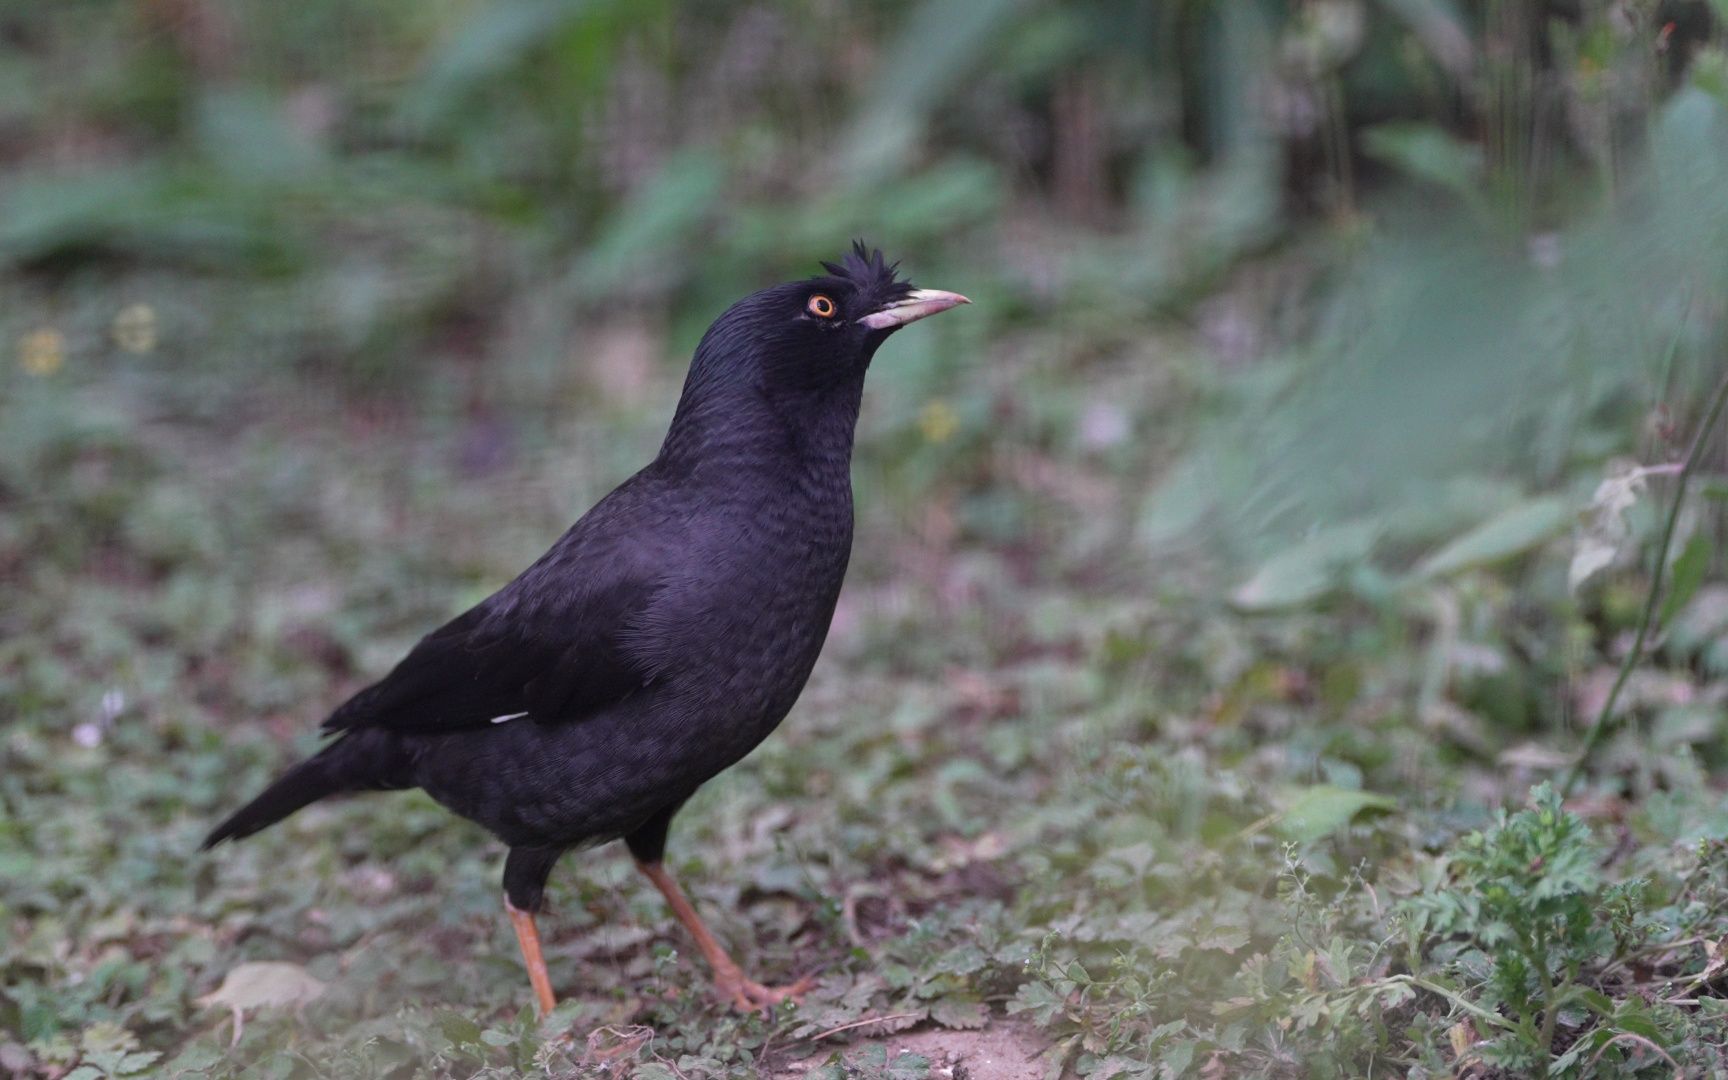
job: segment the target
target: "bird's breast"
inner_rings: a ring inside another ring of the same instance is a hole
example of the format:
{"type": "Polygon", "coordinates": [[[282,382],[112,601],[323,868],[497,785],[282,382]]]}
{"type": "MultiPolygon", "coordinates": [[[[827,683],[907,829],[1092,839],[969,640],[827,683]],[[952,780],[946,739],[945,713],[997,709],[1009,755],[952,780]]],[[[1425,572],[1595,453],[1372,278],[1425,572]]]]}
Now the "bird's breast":
{"type": "Polygon", "coordinates": [[[804,686],[825,641],[850,556],[853,520],[849,487],[837,493],[789,478],[784,485],[753,500],[713,508],[694,530],[685,578],[661,592],[670,607],[656,617],[658,663],[689,719],[691,743],[724,765],[746,753],[786,715],[804,686]]]}

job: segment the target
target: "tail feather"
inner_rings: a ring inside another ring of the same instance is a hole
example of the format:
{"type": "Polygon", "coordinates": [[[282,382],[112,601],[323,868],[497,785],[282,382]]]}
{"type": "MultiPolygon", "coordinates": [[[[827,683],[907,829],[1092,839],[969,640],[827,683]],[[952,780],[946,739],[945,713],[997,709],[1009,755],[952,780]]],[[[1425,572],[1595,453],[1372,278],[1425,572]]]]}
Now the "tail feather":
{"type": "Polygon", "coordinates": [[[200,847],[205,851],[225,841],[243,839],[287,817],[314,802],[333,795],[364,790],[384,790],[413,786],[405,775],[406,760],[394,736],[378,732],[356,732],[341,737],[314,756],[295,765],[268,786],[263,792],[212,830],[200,847]]]}

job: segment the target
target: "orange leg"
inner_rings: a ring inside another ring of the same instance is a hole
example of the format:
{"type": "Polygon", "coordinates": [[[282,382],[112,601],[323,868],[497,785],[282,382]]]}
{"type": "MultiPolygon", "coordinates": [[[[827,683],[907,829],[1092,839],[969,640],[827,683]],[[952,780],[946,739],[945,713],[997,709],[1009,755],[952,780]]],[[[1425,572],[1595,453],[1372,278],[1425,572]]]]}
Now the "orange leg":
{"type": "Polygon", "coordinates": [[[547,967],[543,955],[534,915],[518,909],[506,899],[505,906],[516,933],[533,990],[542,1016],[549,1014],[555,1006],[556,1002],[551,986],[547,967]]]}
{"type": "Polygon", "coordinates": [[[740,968],[712,935],[688,899],[660,863],[637,862],[637,867],[660,891],[679,920],[692,935],[698,948],[710,966],[718,995],[743,1011],[760,1011],[807,992],[813,983],[815,976],[807,976],[786,987],[768,987],[745,978],[740,968]]]}

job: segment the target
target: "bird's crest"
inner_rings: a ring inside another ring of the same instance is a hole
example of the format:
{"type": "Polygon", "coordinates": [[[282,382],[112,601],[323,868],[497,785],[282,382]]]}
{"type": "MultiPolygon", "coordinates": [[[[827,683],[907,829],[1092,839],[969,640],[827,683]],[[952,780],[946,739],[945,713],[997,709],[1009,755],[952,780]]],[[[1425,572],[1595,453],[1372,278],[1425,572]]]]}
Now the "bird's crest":
{"type": "Polygon", "coordinates": [[[855,239],[849,252],[838,262],[823,261],[821,265],[833,277],[848,282],[861,294],[873,296],[880,302],[888,302],[902,298],[914,290],[911,282],[897,277],[898,262],[888,263],[880,249],[871,249],[860,239],[855,239]]]}

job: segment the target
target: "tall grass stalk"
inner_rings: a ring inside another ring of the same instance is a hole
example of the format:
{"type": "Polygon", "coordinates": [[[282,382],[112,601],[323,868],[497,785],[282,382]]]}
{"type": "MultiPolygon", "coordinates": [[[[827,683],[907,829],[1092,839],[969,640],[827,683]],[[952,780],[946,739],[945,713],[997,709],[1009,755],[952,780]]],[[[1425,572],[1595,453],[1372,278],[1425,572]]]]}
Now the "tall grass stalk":
{"type": "Polygon", "coordinates": [[[1622,690],[1642,656],[1645,643],[1655,618],[1675,528],[1688,484],[1728,399],[1728,373],[1726,371],[1714,391],[1679,472],[1674,495],[1663,524],[1651,582],[1633,642],[1621,664],[1616,678],[1598,714],[1584,746],[1561,786],[1562,797],[1569,796],[1594,755],[1614,728],[1614,711],[1622,690]]]}

